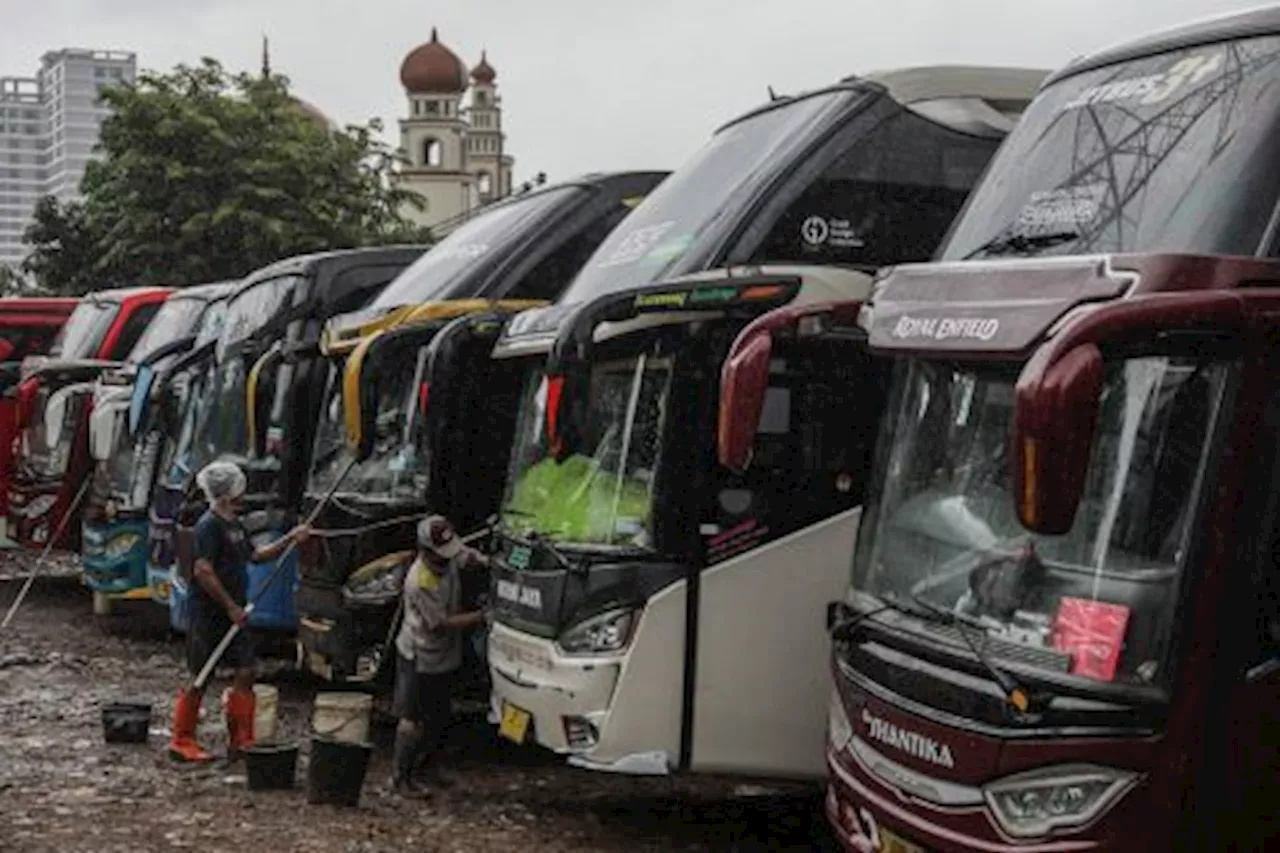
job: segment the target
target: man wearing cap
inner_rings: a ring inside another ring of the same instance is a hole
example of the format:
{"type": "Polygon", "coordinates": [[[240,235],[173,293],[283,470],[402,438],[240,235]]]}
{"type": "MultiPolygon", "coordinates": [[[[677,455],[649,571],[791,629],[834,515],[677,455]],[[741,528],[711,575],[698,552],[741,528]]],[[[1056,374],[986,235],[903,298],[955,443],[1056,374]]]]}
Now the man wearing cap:
{"type": "Polygon", "coordinates": [[[421,795],[427,792],[414,778],[414,770],[425,765],[425,781],[443,787],[445,783],[434,760],[450,718],[453,677],[462,664],[462,633],[484,623],[483,611],[460,612],[460,569],[487,566],[489,561],[477,551],[462,544],[448,519],[435,514],[420,522],[417,531],[418,554],[405,576],[403,591],[403,621],[396,640],[397,662],[393,711],[400,721],[397,727],[392,785],[398,793],[421,795]]]}

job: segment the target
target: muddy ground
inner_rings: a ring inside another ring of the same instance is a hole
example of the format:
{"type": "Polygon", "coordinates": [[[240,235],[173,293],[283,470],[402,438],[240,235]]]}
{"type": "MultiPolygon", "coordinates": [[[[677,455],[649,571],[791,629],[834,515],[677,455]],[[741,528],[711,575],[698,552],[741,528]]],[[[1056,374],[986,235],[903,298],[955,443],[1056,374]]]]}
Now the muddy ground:
{"type": "MultiPolygon", "coordinates": [[[[268,676],[281,692],[280,727],[304,744],[296,792],[248,792],[242,766],[177,767],[165,755],[173,693],[183,677],[180,641],[168,636],[165,614],[149,601],[122,606],[112,617],[94,618],[89,597],[70,572],[37,582],[10,627],[0,634],[0,851],[86,853],[186,850],[340,851],[358,853],[453,851],[802,851],[834,849],[823,828],[816,790],[760,787],[733,780],[630,778],[575,771],[545,753],[500,743],[484,720],[459,720],[450,736],[454,751],[447,764],[457,787],[427,803],[403,801],[386,795],[390,732],[381,726],[359,809],[307,805],[305,741],[315,684],[287,669],[268,676]],[[103,740],[99,708],[110,701],[153,702],[155,709],[149,745],[106,745],[103,740]]],[[[206,746],[221,753],[226,737],[217,709],[207,707],[201,733],[206,746]]],[[[0,551],[0,577],[20,573],[25,555],[0,551]]],[[[17,592],[20,582],[0,579],[0,615],[17,592]]]]}

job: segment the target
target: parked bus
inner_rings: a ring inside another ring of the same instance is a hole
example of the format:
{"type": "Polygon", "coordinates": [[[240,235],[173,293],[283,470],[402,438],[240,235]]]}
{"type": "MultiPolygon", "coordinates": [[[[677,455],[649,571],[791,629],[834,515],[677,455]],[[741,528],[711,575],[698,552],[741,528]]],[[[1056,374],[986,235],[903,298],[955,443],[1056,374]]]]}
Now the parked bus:
{"type": "MultiPolygon", "coordinates": [[[[191,446],[175,456],[174,462],[188,467],[181,476],[165,478],[163,488],[177,490],[173,552],[178,571],[171,577],[170,622],[180,632],[187,628],[194,524],[206,508],[205,497],[194,488],[194,475],[205,463],[228,458],[243,466],[249,483],[245,501],[245,526],[253,543],[281,537],[295,522],[313,444],[326,375],[318,350],[321,327],[331,317],[363,307],[425,251],[420,245],[325,252],[283,260],[250,275],[230,299],[211,367],[213,375],[202,387],[203,402],[188,411],[201,417],[191,432],[191,446]]],[[[297,627],[298,554],[291,554],[282,575],[258,603],[250,618],[250,627],[290,635],[297,627]]],[[[250,596],[255,596],[274,572],[275,562],[249,564],[250,596]]]]}
{"type": "MultiPolygon", "coordinates": [[[[302,658],[309,671],[329,680],[367,682],[380,672],[389,675],[386,640],[393,628],[403,573],[414,551],[416,523],[430,510],[447,514],[463,531],[479,528],[498,507],[521,379],[487,357],[505,317],[555,298],[604,238],[666,174],[655,172],[592,174],[519,195],[482,209],[401,274],[365,311],[332,320],[321,346],[332,367],[302,511],[306,513],[327,493],[355,455],[358,459],[316,521],[325,546],[305,551],[298,599],[302,658]]],[[[472,656],[465,670],[483,708],[487,706],[487,670],[472,656]]],[[[488,579],[478,572],[468,579],[469,602],[488,590],[488,579]]]]}
{"type": "Polygon", "coordinates": [[[489,657],[493,679],[492,710],[502,734],[516,741],[531,739],[586,768],[641,773],[688,771],[803,778],[824,776],[823,707],[832,685],[821,659],[826,635],[795,615],[821,606],[843,587],[857,522],[869,425],[880,407],[879,378],[870,363],[829,358],[819,347],[793,347],[763,365],[772,388],[763,399],[753,466],[733,470],[716,464],[717,392],[722,367],[735,338],[753,319],[773,308],[866,297],[874,270],[883,264],[930,257],[989,161],[1045,75],[1022,69],[939,67],[885,72],[770,103],[725,126],[608,238],[555,307],[520,314],[508,324],[494,351],[494,359],[518,359],[525,374],[495,560],[489,657]]]}
{"type": "Polygon", "coordinates": [[[194,346],[201,334],[220,318],[220,302],[231,292],[232,282],[182,288],[167,300],[134,348],[147,354],[143,360],[101,375],[93,392],[89,429],[90,455],[93,461],[90,488],[84,499],[82,526],[82,563],[86,584],[94,594],[97,612],[106,612],[114,598],[149,598],[146,570],[147,536],[147,511],[164,434],[158,422],[135,434],[128,421],[134,408],[134,390],[140,390],[144,402],[155,387],[156,374],[163,374],[194,346]]]}
{"type": "Polygon", "coordinates": [[[1277,255],[1280,189],[1274,117],[1280,114],[1280,10],[1268,9],[1197,24],[1078,60],[1050,79],[974,194],[937,264],[898,267],[880,283],[863,322],[871,354],[895,362],[846,599],[830,609],[836,691],[829,705],[829,818],[850,851],[1267,850],[1280,843],[1276,808],[1280,762],[1280,581],[1275,560],[1279,522],[1276,306],[1280,304],[1280,264],[1248,258],[1277,255]]]}
{"type": "Polygon", "coordinates": [[[130,288],[97,292],[84,297],[55,338],[46,356],[33,357],[24,362],[22,380],[17,388],[20,434],[10,491],[8,528],[12,537],[28,548],[43,548],[55,536],[53,546],[76,551],[80,545],[79,506],[77,501],[90,469],[87,433],[93,383],[102,372],[145,354],[133,350],[172,291],[166,288],[130,288]]]}
{"type": "Polygon", "coordinates": [[[166,370],[153,378],[154,388],[148,388],[145,380],[135,383],[129,411],[130,430],[148,442],[156,435],[161,442],[155,456],[156,464],[146,505],[147,534],[146,577],[150,600],[169,610],[171,593],[171,576],[174,517],[182,497],[192,480],[195,430],[204,421],[203,414],[209,402],[203,392],[206,385],[214,380],[216,347],[228,312],[228,305],[237,288],[238,282],[225,296],[212,304],[202,318],[195,343],[166,370]]]}
{"type": "Polygon", "coordinates": [[[55,337],[80,301],[69,297],[34,298],[0,297],[0,529],[8,520],[8,496],[13,463],[13,448],[19,433],[18,398],[15,390],[20,377],[21,362],[29,356],[44,355],[55,337]]]}

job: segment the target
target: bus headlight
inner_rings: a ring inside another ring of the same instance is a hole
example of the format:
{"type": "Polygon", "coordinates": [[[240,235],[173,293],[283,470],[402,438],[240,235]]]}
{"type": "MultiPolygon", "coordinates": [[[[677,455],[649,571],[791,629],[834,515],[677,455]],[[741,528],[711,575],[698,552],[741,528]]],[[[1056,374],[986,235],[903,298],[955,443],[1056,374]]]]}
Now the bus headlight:
{"type": "Polygon", "coordinates": [[[109,559],[116,559],[122,557],[132,549],[140,540],[141,536],[135,533],[126,533],[114,537],[109,541],[105,547],[105,556],[109,559]]]}
{"type": "Polygon", "coordinates": [[[1081,826],[1093,820],[1112,806],[1135,782],[1137,775],[1127,771],[1093,765],[1070,765],[1044,768],[1011,776],[984,787],[984,796],[1000,827],[1011,836],[1022,838],[1042,837],[1056,830],[1081,826]]]}
{"type": "Polygon", "coordinates": [[[636,614],[635,610],[612,610],[587,619],[566,631],[559,640],[559,645],[564,652],[571,654],[594,654],[620,651],[628,644],[636,614]]]}

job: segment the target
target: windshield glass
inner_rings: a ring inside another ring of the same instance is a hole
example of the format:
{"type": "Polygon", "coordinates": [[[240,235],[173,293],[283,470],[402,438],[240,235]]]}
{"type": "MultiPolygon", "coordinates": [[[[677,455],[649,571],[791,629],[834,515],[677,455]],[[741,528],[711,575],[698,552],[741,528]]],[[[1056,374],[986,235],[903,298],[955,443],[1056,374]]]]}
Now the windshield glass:
{"type": "Polygon", "coordinates": [[[91,390],[84,389],[68,395],[60,426],[55,435],[50,437],[47,427],[49,402],[55,392],[43,386],[38,393],[34,402],[31,418],[21,436],[21,458],[33,473],[39,477],[53,479],[62,477],[66,470],[74,444],[73,437],[79,426],[79,420],[91,390]]]}
{"type": "Polygon", "coordinates": [[[659,185],[599,247],[560,300],[565,303],[586,302],[609,293],[646,285],[668,274],[675,274],[678,260],[701,235],[724,216],[733,214],[747,204],[766,178],[781,169],[827,127],[831,117],[848,108],[851,98],[861,97],[843,90],[808,97],[783,107],[767,110],[721,130],[689,161],[659,185]]]}
{"type": "Polygon", "coordinates": [[[201,316],[196,333],[195,348],[200,347],[219,338],[223,329],[227,312],[227,302],[224,298],[208,305],[201,316]]]}
{"type": "Polygon", "coordinates": [[[1257,252],[1280,189],[1280,169],[1275,169],[1274,136],[1280,93],[1274,84],[1280,58],[1280,37],[1271,36],[1156,55],[1076,75],[1051,85],[1037,97],[1005,144],[959,220],[942,256],[948,259],[1014,254],[1079,254],[1099,252],[1181,252],[1252,255],[1257,252]]]}
{"type": "Polygon", "coordinates": [[[218,365],[212,379],[205,387],[202,395],[205,399],[193,414],[198,419],[189,463],[194,471],[222,456],[231,457],[242,464],[250,458],[246,401],[248,370],[244,357],[230,357],[218,365]]]}
{"type": "Polygon", "coordinates": [[[176,439],[166,441],[160,470],[168,479],[168,484],[175,487],[182,486],[198,468],[195,462],[195,437],[204,420],[204,414],[212,403],[214,394],[208,392],[216,374],[216,366],[210,361],[204,365],[180,372],[172,380],[177,405],[182,413],[182,422],[176,439]]]}
{"type": "Polygon", "coordinates": [[[128,498],[134,482],[136,456],[134,442],[128,433],[128,407],[117,407],[113,418],[115,422],[112,434],[116,439],[114,448],[106,464],[107,479],[111,497],[118,500],[124,500],[128,498]]]}
{"type": "MultiPolygon", "coordinates": [[[[370,456],[350,469],[340,487],[339,494],[360,496],[364,500],[420,501],[425,498],[429,469],[429,457],[420,405],[420,390],[428,349],[419,348],[416,359],[398,360],[390,371],[378,377],[376,436],[370,456]]],[[[317,434],[314,463],[308,491],[317,494],[326,493],[346,468],[351,458],[345,438],[340,377],[342,365],[339,361],[333,368],[317,434]]]]}
{"type": "Polygon", "coordinates": [[[988,656],[1057,674],[1140,685],[1165,683],[1169,637],[1212,429],[1229,372],[1223,363],[1147,357],[1108,363],[1084,494],[1071,531],[1062,537],[1030,534],[1017,520],[1008,465],[1015,375],[935,362],[907,361],[899,366],[883,426],[853,573],[853,586],[861,592],[905,604],[946,609],[977,628],[988,656]]]}
{"type": "Polygon", "coordinates": [[[302,279],[297,276],[288,276],[260,282],[239,293],[228,301],[222,321],[219,358],[228,346],[249,336],[266,324],[287,305],[295,287],[302,279]]]}
{"type": "Polygon", "coordinates": [[[370,309],[388,309],[425,302],[474,297],[463,274],[477,261],[522,238],[531,228],[539,225],[546,215],[585,191],[576,187],[562,187],[515,199],[480,213],[461,225],[402,272],[370,305],[370,309]]]}
{"type": "Polygon", "coordinates": [[[119,304],[114,302],[103,302],[86,298],[78,304],[50,346],[48,354],[50,359],[64,359],[71,360],[92,358],[96,356],[119,309],[119,304]]]}
{"type": "Polygon", "coordinates": [[[540,368],[532,371],[521,402],[503,512],[503,527],[520,536],[533,532],[561,541],[579,544],[651,548],[654,471],[660,448],[672,372],[672,360],[645,355],[609,362],[593,367],[589,396],[590,402],[582,445],[589,455],[575,454],[559,464],[549,453],[545,433],[547,382],[540,368]]]}
{"type": "Polygon", "coordinates": [[[205,305],[204,300],[178,297],[167,300],[160,308],[132,349],[127,360],[136,364],[144,360],[148,355],[164,345],[190,334],[199,319],[205,305]]]}

